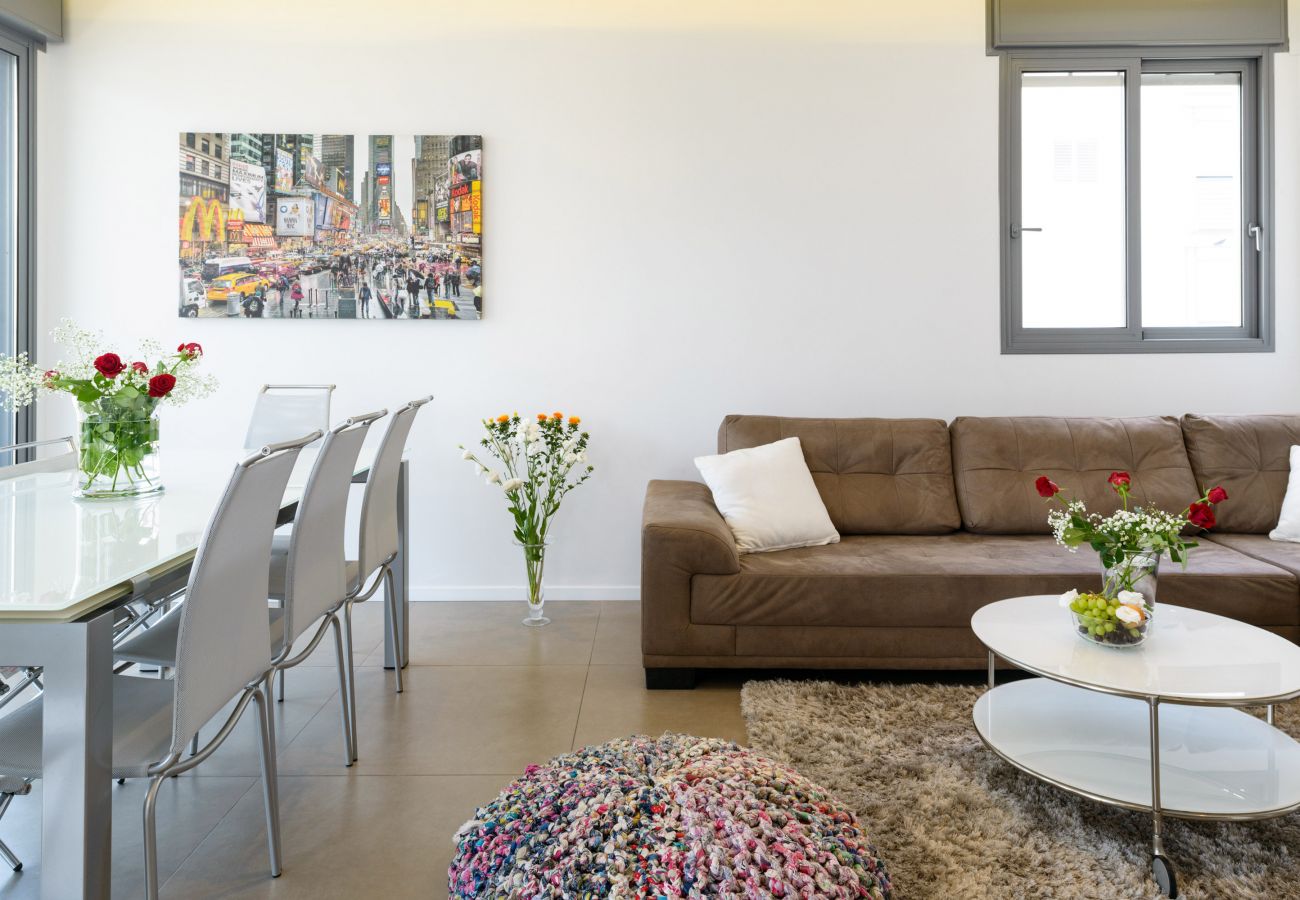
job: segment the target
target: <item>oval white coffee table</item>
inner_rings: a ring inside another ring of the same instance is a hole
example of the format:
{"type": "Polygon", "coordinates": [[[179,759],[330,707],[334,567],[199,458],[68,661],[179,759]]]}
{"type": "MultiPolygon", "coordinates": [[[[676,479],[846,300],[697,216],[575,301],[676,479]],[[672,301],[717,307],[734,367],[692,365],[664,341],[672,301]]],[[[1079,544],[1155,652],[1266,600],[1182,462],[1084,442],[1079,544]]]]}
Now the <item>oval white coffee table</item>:
{"type": "Polygon", "coordinates": [[[1153,876],[1167,897],[1177,897],[1176,874],[1162,846],[1162,816],[1196,819],[1249,820],[1279,816],[1300,808],[1300,743],[1272,726],[1273,704],[1300,697],[1300,647],[1270,632],[1224,617],[1159,603],[1151,636],[1139,647],[1116,648],[1094,645],[1079,637],[1056,595],[1011,598],[982,607],[972,618],[972,629],[989,652],[989,690],[974,704],[974,724],[985,745],[1010,764],[1048,783],[1092,800],[1153,814],[1153,876]],[[1041,677],[995,685],[996,658],[1041,677]],[[1265,720],[1235,707],[1267,707],[1265,720]]]}

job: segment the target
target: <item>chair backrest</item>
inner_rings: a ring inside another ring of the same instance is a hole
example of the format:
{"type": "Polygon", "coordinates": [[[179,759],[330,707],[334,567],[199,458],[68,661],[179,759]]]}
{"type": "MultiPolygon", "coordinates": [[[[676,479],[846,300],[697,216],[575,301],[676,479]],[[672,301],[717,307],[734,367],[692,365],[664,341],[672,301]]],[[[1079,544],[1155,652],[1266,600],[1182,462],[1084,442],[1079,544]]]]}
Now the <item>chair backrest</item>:
{"type": "Polygon", "coordinates": [[[343,601],[347,592],[344,549],[347,505],[357,458],[371,423],[387,414],[386,409],[347,420],[326,435],[297,507],[286,566],[284,605],[285,647],[289,646],[320,617],[343,601]]]}
{"type": "Polygon", "coordinates": [[[359,578],[362,583],[381,565],[398,551],[398,482],[401,459],[410,430],[419,408],[434,398],[428,396],[410,402],[394,412],[380,444],[366,483],[361,513],[359,551],[359,578]]]}
{"type": "Polygon", "coordinates": [[[335,388],[333,384],[311,385],[267,385],[262,386],[257,397],[244,442],[245,449],[252,451],[267,445],[285,441],[314,430],[324,432],[329,429],[331,396],[335,388]]]}
{"type": "Polygon", "coordinates": [[[270,445],[236,465],[222,498],[204,532],[192,568],[182,609],[177,644],[172,752],[183,750],[197,730],[249,684],[262,678],[270,668],[271,652],[266,603],[268,592],[272,539],[286,487],[302,447],[320,437],[319,430],[293,441],[270,445]]]}
{"type": "Polygon", "coordinates": [[[75,442],[71,436],[54,439],[26,442],[0,447],[0,480],[4,480],[37,473],[71,470],[76,467],[78,458],[75,442]],[[55,453],[48,456],[19,463],[13,461],[16,453],[25,450],[33,450],[60,445],[65,447],[64,452],[55,453]]]}

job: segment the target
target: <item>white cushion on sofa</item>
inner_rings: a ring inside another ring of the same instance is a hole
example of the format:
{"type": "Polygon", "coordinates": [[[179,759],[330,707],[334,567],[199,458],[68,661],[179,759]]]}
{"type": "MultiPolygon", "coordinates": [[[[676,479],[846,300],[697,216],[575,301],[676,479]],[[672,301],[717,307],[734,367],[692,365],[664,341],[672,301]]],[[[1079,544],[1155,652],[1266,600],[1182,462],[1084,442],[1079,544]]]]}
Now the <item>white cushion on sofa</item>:
{"type": "Polygon", "coordinates": [[[840,539],[816,487],[803,455],[799,438],[791,437],[773,443],[719,455],[699,457],[693,460],[713,495],[715,504],[734,534],[740,552],[751,553],[832,544],[840,539]]]}
{"type": "Polygon", "coordinates": [[[1289,452],[1290,473],[1287,490],[1282,505],[1278,524],[1269,534],[1270,539],[1277,541],[1300,542],[1300,446],[1292,445],[1289,452]]]}

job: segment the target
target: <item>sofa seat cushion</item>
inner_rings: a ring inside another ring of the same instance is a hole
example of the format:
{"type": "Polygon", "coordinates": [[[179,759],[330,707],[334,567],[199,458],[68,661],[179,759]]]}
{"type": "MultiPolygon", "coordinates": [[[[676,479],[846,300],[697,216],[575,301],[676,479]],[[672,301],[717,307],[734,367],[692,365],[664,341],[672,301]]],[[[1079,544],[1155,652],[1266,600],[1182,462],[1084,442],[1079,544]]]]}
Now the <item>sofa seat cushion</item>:
{"type": "Polygon", "coordinates": [[[1106,480],[1112,471],[1128,471],[1133,477],[1132,502],[1143,506],[1151,504],[1175,514],[1200,495],[1187,456],[1178,419],[1168,417],[1120,418],[966,417],[956,419],[951,426],[954,476],[964,529],[981,534],[1048,534],[1047,506],[1034,488],[1035,477],[1044,474],[1062,486],[1066,496],[1083,500],[1091,512],[1107,515],[1119,508],[1120,500],[1106,480]]]}
{"type": "MultiPolygon", "coordinates": [[[[742,557],[737,575],[697,575],[692,579],[691,618],[695,624],[777,626],[968,627],[973,612],[992,601],[1019,595],[1062,593],[1073,588],[1097,590],[1102,586],[1097,558],[1091,551],[1067,552],[1047,536],[992,536],[958,533],[940,536],[856,536],[844,538],[839,544],[742,557]]],[[[1292,572],[1217,543],[1203,542],[1192,554],[1187,572],[1166,560],[1159,578],[1158,601],[1193,607],[1259,625],[1300,625],[1300,585],[1292,572]]]]}
{"type": "Polygon", "coordinates": [[[1222,534],[1216,531],[1200,537],[1201,547],[1192,553],[1199,552],[1208,541],[1290,572],[1300,578],[1300,543],[1272,540],[1265,535],[1251,534],[1222,534]]]}
{"type": "Polygon", "coordinates": [[[790,437],[799,437],[808,467],[836,530],[843,534],[949,534],[961,526],[953,483],[951,451],[948,430],[944,421],[931,419],[827,419],[729,415],[722,422],[718,436],[718,453],[768,444],[790,437]]]}
{"type": "Polygon", "coordinates": [[[1291,445],[1300,444],[1300,416],[1264,415],[1242,416],[1214,416],[1186,415],[1181,421],[1189,459],[1199,485],[1206,487],[1221,485],[1227,490],[1230,499],[1216,508],[1216,533],[1266,534],[1277,525],[1290,474],[1289,453],[1291,445]]]}

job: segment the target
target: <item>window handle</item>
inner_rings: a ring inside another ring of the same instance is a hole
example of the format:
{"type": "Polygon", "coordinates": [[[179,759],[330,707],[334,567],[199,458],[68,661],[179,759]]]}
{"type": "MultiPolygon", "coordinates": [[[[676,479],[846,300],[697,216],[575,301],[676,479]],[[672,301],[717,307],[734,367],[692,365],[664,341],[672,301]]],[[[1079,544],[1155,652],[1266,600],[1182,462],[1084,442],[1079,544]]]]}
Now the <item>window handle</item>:
{"type": "Polygon", "coordinates": [[[1041,232],[1045,229],[1041,227],[1018,226],[1020,225],[1012,224],[1010,230],[1010,235],[1012,239],[1016,239],[1020,237],[1022,232],[1041,232]]]}
{"type": "Polygon", "coordinates": [[[1256,252],[1262,252],[1262,227],[1258,224],[1252,223],[1248,228],[1248,235],[1253,237],[1256,252]]]}

